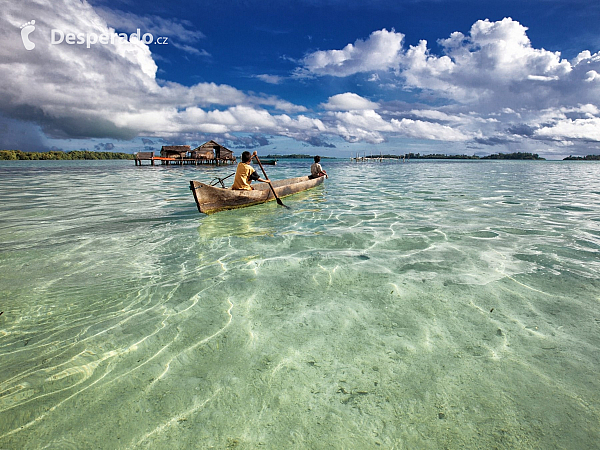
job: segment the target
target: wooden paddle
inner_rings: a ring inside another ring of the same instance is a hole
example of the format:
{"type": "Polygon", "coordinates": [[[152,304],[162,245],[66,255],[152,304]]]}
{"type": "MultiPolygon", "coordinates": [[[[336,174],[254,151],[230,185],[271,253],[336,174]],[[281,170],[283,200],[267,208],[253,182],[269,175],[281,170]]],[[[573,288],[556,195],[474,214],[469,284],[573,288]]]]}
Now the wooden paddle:
{"type": "Polygon", "coordinates": [[[288,209],[290,209],[288,206],[284,205],[280,199],[277,195],[264,169],[260,160],[256,154],[254,154],[254,157],[258,163],[262,171],[265,178],[270,186],[278,205],[282,206],[288,209]]]}

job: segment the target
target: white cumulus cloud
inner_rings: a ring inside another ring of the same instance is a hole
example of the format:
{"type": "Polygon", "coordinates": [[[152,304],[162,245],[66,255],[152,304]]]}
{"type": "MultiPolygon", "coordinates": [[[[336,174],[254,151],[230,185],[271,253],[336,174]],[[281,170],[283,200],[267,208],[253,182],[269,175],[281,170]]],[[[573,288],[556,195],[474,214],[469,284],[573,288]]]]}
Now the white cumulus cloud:
{"type": "Polygon", "coordinates": [[[306,108],[273,96],[245,93],[231,86],[205,82],[187,86],[157,78],[158,67],[148,45],[137,40],[125,41],[118,39],[107,45],[51,44],[51,29],[61,29],[63,33],[109,35],[115,32],[106,19],[121,29],[142,28],[141,33],[152,32],[156,36],[176,32],[182,42],[194,43],[203,37],[202,33],[193,29],[184,21],[165,20],[155,16],[143,17],[102,9],[99,14],[89,3],[76,0],[56,0],[52,2],[39,1],[8,3],[0,13],[0,29],[4,38],[0,53],[0,95],[3,100],[0,104],[0,113],[4,116],[38,124],[47,136],[61,138],[79,138],[102,137],[129,139],[139,135],[164,137],[193,132],[224,133],[236,131],[251,132],[255,131],[293,133],[290,128],[299,128],[317,134],[320,126],[318,122],[306,121],[301,116],[289,121],[286,113],[301,114],[306,108]],[[31,17],[37,18],[30,38],[37,45],[30,51],[24,49],[19,28],[31,17]]]}
{"type": "MultiPolygon", "coordinates": [[[[314,111],[276,96],[242,91],[232,86],[208,82],[187,86],[159,78],[158,61],[148,45],[135,40],[105,45],[51,45],[51,29],[59,29],[67,33],[110,34],[122,30],[170,36],[181,50],[196,56],[211,56],[198,46],[205,35],[186,21],[136,15],[95,7],[81,0],[32,0],[25,2],[5,2],[0,14],[0,99],[0,116],[4,122],[43,130],[46,136],[57,138],[101,138],[130,139],[137,136],[165,137],[206,133],[229,136],[233,133],[267,133],[310,142],[324,141],[320,135],[339,136],[349,142],[380,143],[395,137],[492,145],[504,143],[527,146],[527,142],[571,145],[575,142],[600,143],[600,54],[584,50],[569,62],[558,52],[533,47],[525,26],[509,17],[499,21],[479,20],[466,33],[456,32],[437,41],[436,54],[425,39],[406,47],[403,33],[381,29],[340,49],[320,50],[306,54],[291,77],[260,74],[253,76],[275,87],[281,83],[313,82],[315,77],[363,77],[369,88],[356,82],[356,89],[328,97],[314,111]],[[20,27],[35,17],[35,30],[29,35],[36,48],[27,51],[21,39],[20,27]],[[386,100],[386,94],[406,99],[411,92],[414,103],[386,100]]],[[[12,133],[5,141],[13,145],[16,135],[12,133]]]]}
{"type": "Polygon", "coordinates": [[[303,61],[303,67],[297,74],[309,74],[339,76],[346,76],[361,72],[385,70],[397,67],[400,61],[404,35],[391,30],[382,29],[374,32],[365,40],[359,39],[340,50],[317,51],[307,55],[303,61]]]}
{"type": "MultiPolygon", "coordinates": [[[[413,110],[413,115],[426,120],[413,123],[408,111],[395,113],[406,116],[394,124],[394,132],[411,133],[436,139],[461,140],[471,137],[492,135],[491,143],[516,140],[511,130],[519,130],[518,139],[553,139],[557,136],[566,139],[576,139],[600,142],[592,124],[598,116],[597,112],[590,112],[588,118],[554,117],[551,126],[543,121],[549,111],[564,108],[577,108],[585,104],[600,105],[600,53],[593,54],[586,50],[570,61],[563,58],[560,53],[534,47],[527,35],[527,27],[508,17],[500,21],[480,20],[474,23],[468,34],[454,32],[447,38],[438,40],[440,54],[435,54],[424,39],[415,45],[404,46],[403,34],[383,29],[372,33],[367,39],[356,41],[340,50],[320,50],[307,55],[297,72],[305,75],[344,77],[364,72],[366,81],[379,82],[380,78],[375,72],[386,72],[384,88],[426,93],[430,99],[446,101],[450,104],[437,113],[413,110]],[[538,130],[534,133],[524,133],[527,129],[538,130]],[[453,127],[449,130],[446,123],[452,123],[453,127]],[[450,114],[440,112],[445,108],[450,114]]],[[[342,109],[333,97],[323,106],[329,110],[342,109]]]]}
{"type": "Polygon", "coordinates": [[[354,93],[346,92],[348,93],[338,94],[333,96],[328,99],[328,102],[321,105],[324,109],[329,110],[349,111],[352,110],[375,110],[380,106],[375,102],[373,102],[354,93]]]}

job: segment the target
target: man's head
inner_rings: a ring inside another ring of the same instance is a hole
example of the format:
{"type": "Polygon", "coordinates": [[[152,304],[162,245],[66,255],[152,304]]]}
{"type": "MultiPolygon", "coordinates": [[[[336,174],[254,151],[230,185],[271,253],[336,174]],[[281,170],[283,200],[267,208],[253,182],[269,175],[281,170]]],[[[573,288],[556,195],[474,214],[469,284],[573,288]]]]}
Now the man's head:
{"type": "Polygon", "coordinates": [[[314,159],[315,163],[319,163],[321,158],[320,159],[320,155],[319,157],[318,155],[314,157],[314,159]]]}
{"type": "Polygon", "coordinates": [[[242,162],[245,163],[249,163],[251,160],[251,153],[248,151],[244,151],[242,154],[242,162]]]}

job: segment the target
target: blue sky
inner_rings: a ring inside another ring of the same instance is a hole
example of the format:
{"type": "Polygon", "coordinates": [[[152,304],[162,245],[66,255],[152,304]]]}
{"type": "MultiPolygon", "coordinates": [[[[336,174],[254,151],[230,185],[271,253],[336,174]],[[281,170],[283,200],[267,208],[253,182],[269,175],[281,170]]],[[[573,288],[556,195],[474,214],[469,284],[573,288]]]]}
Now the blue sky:
{"type": "Polygon", "coordinates": [[[356,153],[436,153],[485,154],[526,150],[549,158],[600,153],[600,20],[600,3],[575,0],[507,1],[271,0],[130,1],[29,0],[4,4],[0,11],[0,30],[4,44],[0,51],[0,137],[0,147],[25,150],[78,149],[122,151],[159,150],[163,144],[200,144],[212,138],[237,151],[253,147],[260,153],[304,153],[346,157],[356,153]],[[93,42],[94,36],[136,33],[154,40],[147,44],[131,38],[105,43],[93,42]]]}

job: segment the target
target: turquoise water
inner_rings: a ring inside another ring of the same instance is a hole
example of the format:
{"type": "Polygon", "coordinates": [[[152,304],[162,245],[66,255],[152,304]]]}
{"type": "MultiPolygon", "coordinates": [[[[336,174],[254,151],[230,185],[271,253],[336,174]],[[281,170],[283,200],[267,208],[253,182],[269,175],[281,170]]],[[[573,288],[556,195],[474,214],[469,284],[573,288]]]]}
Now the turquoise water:
{"type": "MultiPolygon", "coordinates": [[[[383,448],[598,448],[600,429],[600,164],[571,162],[469,161],[424,161],[369,163],[323,160],[330,177],[322,187],[284,199],[290,210],[269,204],[207,216],[198,213],[187,185],[190,179],[207,180],[232,173],[233,167],[135,167],[132,161],[0,161],[0,439],[0,448],[270,448],[274,449],[383,448]]],[[[275,179],[305,174],[311,161],[283,161],[265,170],[275,179]]]]}

